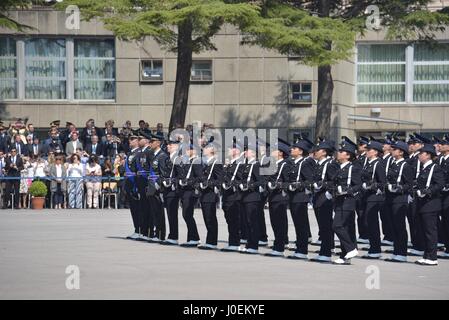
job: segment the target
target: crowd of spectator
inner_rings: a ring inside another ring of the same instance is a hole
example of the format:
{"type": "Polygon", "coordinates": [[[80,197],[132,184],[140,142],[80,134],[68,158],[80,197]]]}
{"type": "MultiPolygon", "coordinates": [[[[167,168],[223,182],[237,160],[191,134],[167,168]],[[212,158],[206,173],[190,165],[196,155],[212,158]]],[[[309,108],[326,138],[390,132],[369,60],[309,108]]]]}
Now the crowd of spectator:
{"type": "Polygon", "coordinates": [[[20,119],[6,127],[0,121],[0,189],[2,197],[1,208],[29,208],[30,196],[28,190],[33,180],[40,180],[46,183],[49,192],[46,201],[47,208],[99,208],[99,196],[101,192],[117,192],[118,208],[127,206],[122,190],[125,158],[129,150],[129,144],[128,139],[130,135],[141,135],[142,131],[148,134],[154,133],[167,137],[161,122],[152,130],[147,122],[140,120],[138,128],[133,129],[130,121],[126,121],[120,130],[114,126],[114,121],[108,120],[103,128],[97,127],[93,119],[88,120],[84,128],[77,128],[72,122],[66,122],[66,127],[60,127],[61,122],[57,120],[50,123],[50,129],[47,136],[40,139],[32,123],[26,124],[20,119]]]}

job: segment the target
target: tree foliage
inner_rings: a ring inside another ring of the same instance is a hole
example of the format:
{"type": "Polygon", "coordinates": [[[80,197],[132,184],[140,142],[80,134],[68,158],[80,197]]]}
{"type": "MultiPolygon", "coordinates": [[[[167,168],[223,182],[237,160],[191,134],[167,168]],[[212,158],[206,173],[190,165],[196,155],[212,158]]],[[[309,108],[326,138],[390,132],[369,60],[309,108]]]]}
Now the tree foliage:
{"type": "Polygon", "coordinates": [[[4,28],[16,31],[25,31],[33,29],[33,28],[27,25],[20,23],[14,19],[9,15],[8,16],[8,11],[26,9],[31,8],[33,4],[39,3],[41,1],[23,0],[0,0],[0,28],[4,28]]]}
{"type": "Polygon", "coordinates": [[[64,0],[63,6],[74,4],[79,7],[84,18],[88,19],[99,18],[104,22],[106,28],[110,30],[119,38],[125,40],[137,40],[152,36],[165,50],[176,51],[178,35],[177,29],[189,21],[192,25],[192,49],[195,54],[207,50],[217,50],[212,40],[214,35],[220,30],[223,24],[227,23],[241,27],[253,24],[259,15],[259,6],[249,3],[235,3],[231,1],[213,0],[166,0],[162,1],[154,0],[64,0]]]}

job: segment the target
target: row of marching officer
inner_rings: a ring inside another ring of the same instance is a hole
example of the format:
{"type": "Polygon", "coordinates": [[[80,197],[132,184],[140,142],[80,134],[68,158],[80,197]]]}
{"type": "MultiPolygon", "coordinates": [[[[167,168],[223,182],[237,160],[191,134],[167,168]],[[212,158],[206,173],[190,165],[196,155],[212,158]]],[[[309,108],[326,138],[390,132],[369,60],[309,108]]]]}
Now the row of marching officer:
{"type": "Polygon", "coordinates": [[[224,165],[218,161],[216,144],[210,143],[203,148],[200,156],[192,145],[181,156],[178,141],[167,141],[167,154],[161,150],[162,137],[153,135],[130,138],[131,151],[127,159],[126,189],[129,196],[135,232],[128,238],[169,245],[178,245],[178,208],[181,203],[183,217],[187,227],[187,241],[180,246],[216,251],[218,238],[217,205],[220,194],[228,231],[228,244],[221,251],[257,254],[266,237],[264,206],[268,202],[270,220],[275,238],[272,250],[265,255],[284,258],[284,251],[288,243],[288,209],[293,222],[296,236],[295,251],[289,259],[308,260],[310,231],[308,204],[312,202],[319,229],[320,251],[311,261],[340,264],[350,264],[351,259],[358,255],[356,231],[356,211],[359,241],[369,242],[369,252],[362,258],[381,259],[381,245],[386,243],[394,246],[393,254],[387,261],[402,262],[407,261],[407,217],[414,246],[412,254],[423,254],[418,263],[424,265],[437,265],[438,226],[448,249],[448,188],[449,144],[445,138],[439,142],[443,154],[435,163],[436,147],[420,140],[421,144],[409,157],[411,142],[395,141],[360,140],[358,145],[345,137],[337,151],[332,141],[323,140],[315,145],[305,138],[291,144],[281,140],[271,148],[271,154],[261,156],[260,151],[267,145],[258,140],[256,144],[236,142],[226,150],[229,161],[224,165]],[[207,233],[205,242],[201,245],[194,214],[195,203],[200,202],[207,233]],[[335,233],[340,241],[341,253],[339,258],[332,261],[335,233]],[[165,240],[165,209],[167,213],[170,232],[165,240]],[[386,239],[381,240],[379,213],[386,239]],[[268,175],[264,174],[272,165],[276,169],[268,175]]]}

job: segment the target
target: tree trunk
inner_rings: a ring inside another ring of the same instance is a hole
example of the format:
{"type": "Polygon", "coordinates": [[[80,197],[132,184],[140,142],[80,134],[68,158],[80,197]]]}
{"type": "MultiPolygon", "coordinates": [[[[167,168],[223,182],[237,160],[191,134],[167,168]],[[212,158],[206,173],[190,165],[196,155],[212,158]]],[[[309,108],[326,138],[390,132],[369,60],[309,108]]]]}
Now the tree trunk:
{"type": "Polygon", "coordinates": [[[329,134],[331,125],[332,103],[332,97],[334,88],[330,65],[323,66],[318,66],[318,97],[316,118],[315,131],[315,138],[321,137],[325,137],[330,138],[329,134]]]}
{"type": "Polygon", "coordinates": [[[177,65],[176,78],[173,102],[172,111],[170,119],[169,128],[170,131],[180,126],[184,128],[186,114],[188,103],[190,79],[192,63],[192,24],[190,21],[186,21],[178,26],[178,36],[177,59],[177,65]]]}
{"type": "MultiPolygon", "coordinates": [[[[332,111],[332,98],[334,86],[331,71],[331,65],[318,66],[318,95],[316,120],[315,129],[315,138],[322,137],[330,138],[331,117],[332,111]]],[[[319,17],[330,17],[330,10],[331,0],[319,0],[318,5],[319,17]]],[[[332,50],[332,43],[330,42],[326,44],[326,50],[332,50]]]]}

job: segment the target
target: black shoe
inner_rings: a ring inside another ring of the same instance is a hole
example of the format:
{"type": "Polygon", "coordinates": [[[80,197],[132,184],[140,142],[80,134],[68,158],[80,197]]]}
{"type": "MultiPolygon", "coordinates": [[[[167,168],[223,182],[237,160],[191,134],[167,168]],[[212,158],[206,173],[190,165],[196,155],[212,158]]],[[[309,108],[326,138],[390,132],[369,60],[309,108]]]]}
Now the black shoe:
{"type": "Polygon", "coordinates": [[[199,245],[197,248],[201,250],[217,250],[217,247],[216,246],[205,244],[207,245],[199,245]]]}
{"type": "Polygon", "coordinates": [[[198,243],[191,243],[188,242],[180,244],[181,247],[189,248],[198,247],[198,243]]]}
{"type": "Polygon", "coordinates": [[[265,253],[264,256],[271,257],[278,257],[283,258],[285,257],[283,253],[279,252],[282,254],[271,252],[267,252],[269,253],[265,253]]]}
{"type": "Polygon", "coordinates": [[[177,243],[171,241],[176,241],[178,240],[168,239],[160,242],[161,245],[172,246],[176,246],[180,245],[176,242],[177,243]]]}

